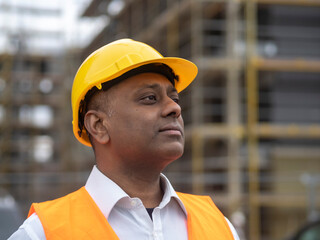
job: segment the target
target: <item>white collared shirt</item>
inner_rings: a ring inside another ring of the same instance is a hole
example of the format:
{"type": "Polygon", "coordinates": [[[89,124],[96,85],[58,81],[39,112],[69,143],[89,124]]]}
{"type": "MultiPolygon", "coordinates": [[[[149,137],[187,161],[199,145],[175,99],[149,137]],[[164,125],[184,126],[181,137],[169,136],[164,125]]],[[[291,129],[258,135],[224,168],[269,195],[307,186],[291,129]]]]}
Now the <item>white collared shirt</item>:
{"type": "MultiPolygon", "coordinates": [[[[169,181],[162,173],[161,180],[164,192],[164,195],[160,205],[153,210],[151,219],[144,206],[139,198],[131,198],[115,183],[103,174],[94,166],[85,186],[86,189],[108,221],[111,226],[117,235],[122,240],[130,239],[149,240],[187,240],[187,214],[186,209],[174,190],[169,181]]],[[[8,240],[44,240],[46,239],[42,225],[36,213],[29,217],[8,240]]],[[[235,240],[240,240],[232,224],[227,220],[235,240]]]]}

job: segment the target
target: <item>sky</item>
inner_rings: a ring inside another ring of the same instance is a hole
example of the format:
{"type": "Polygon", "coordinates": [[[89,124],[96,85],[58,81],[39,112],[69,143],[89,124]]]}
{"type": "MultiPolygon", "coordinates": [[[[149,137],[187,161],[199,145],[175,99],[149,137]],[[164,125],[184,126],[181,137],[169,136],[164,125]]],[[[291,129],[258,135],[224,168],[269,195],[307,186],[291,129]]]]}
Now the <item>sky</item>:
{"type": "Polygon", "coordinates": [[[90,0],[0,0],[0,52],[7,52],[14,53],[20,49],[37,54],[58,53],[68,48],[75,48],[82,47],[89,43],[92,38],[103,28],[108,21],[107,15],[95,18],[79,18],[85,7],[90,3],[90,0]]]}
{"type": "MultiPolygon", "coordinates": [[[[85,8],[90,2],[90,0],[0,0],[0,53],[38,55],[57,55],[66,53],[66,49],[79,48],[86,46],[91,40],[108,22],[108,17],[104,16],[93,18],[86,18],[80,17],[85,8]]],[[[54,115],[54,111],[50,106],[42,105],[31,105],[25,104],[19,107],[18,114],[18,121],[22,124],[30,126],[34,126],[40,129],[50,127],[53,122],[54,115]]],[[[53,139],[47,135],[40,135],[33,138],[34,143],[31,151],[36,161],[41,162],[51,161],[54,147],[53,139]]],[[[40,91],[44,94],[50,93],[53,88],[53,83],[51,79],[44,78],[36,85],[26,77],[20,81],[21,91],[26,94],[30,94],[31,88],[38,87],[40,91]]],[[[6,80],[0,77],[0,96],[6,89],[6,80]]],[[[4,120],[5,113],[6,109],[0,103],[0,122],[4,120]]],[[[107,6],[105,6],[103,11],[107,11],[107,6]]]]}

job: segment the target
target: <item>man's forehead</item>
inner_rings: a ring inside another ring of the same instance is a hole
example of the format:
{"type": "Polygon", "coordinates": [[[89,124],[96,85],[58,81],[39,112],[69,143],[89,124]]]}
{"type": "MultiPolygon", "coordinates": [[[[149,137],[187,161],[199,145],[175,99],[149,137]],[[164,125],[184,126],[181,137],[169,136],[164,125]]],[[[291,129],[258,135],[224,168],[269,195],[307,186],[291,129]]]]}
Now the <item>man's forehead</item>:
{"type": "Polygon", "coordinates": [[[128,87],[135,88],[154,88],[152,89],[163,87],[170,91],[177,91],[175,87],[173,82],[168,79],[167,77],[162,75],[163,74],[155,73],[141,73],[121,81],[123,82],[119,85],[128,85],[128,87]]]}

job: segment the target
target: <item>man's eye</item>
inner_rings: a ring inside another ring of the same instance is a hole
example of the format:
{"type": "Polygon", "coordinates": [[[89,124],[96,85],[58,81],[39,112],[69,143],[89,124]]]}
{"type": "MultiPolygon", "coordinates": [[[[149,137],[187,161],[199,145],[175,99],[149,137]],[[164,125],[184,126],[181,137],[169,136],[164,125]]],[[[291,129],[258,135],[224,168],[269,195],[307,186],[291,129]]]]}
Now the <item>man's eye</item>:
{"type": "Polygon", "coordinates": [[[155,95],[151,95],[144,97],[140,100],[142,100],[142,102],[149,104],[156,102],[156,100],[157,100],[155,95]]]}
{"type": "Polygon", "coordinates": [[[156,100],[156,97],[152,95],[148,96],[145,98],[148,100],[156,100]]]}
{"type": "Polygon", "coordinates": [[[178,104],[179,104],[179,98],[172,98],[172,100],[178,104]]]}

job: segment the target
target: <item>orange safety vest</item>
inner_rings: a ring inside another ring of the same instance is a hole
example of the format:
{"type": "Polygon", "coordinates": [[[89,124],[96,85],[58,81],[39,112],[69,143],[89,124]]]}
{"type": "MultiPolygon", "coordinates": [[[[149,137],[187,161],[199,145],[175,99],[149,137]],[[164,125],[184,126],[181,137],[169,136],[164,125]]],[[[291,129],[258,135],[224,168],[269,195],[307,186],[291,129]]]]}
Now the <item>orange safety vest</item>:
{"type": "MultiPolygon", "coordinates": [[[[68,195],[58,199],[41,203],[33,203],[30,209],[28,217],[35,212],[38,216],[42,224],[47,240],[84,239],[97,239],[120,240],[105,217],[93,200],[84,187],[78,190],[68,195]]],[[[204,240],[208,239],[213,240],[228,240],[234,239],[228,224],[223,215],[214,204],[210,197],[206,196],[198,196],[189,194],[177,193],[186,208],[188,215],[187,221],[188,235],[188,240],[204,240]]]]}

